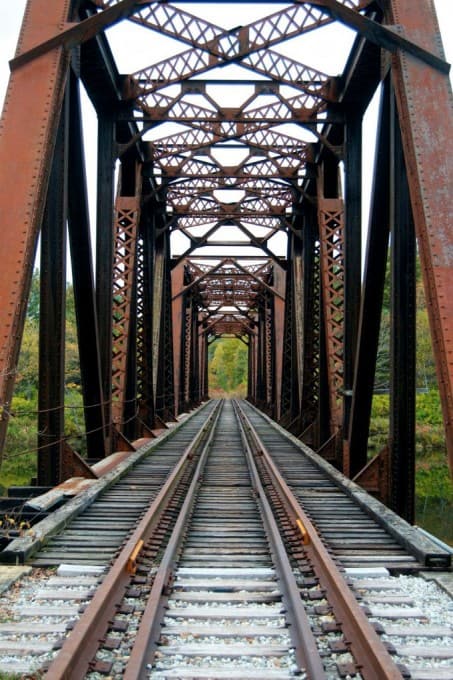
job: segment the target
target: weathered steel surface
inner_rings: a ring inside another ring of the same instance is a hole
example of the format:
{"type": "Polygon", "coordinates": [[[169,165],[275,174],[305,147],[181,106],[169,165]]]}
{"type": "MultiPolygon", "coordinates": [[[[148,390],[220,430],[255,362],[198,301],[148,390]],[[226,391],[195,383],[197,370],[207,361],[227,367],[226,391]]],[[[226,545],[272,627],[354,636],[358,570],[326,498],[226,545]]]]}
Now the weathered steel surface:
{"type": "MultiPolygon", "coordinates": [[[[396,96],[414,220],[420,254],[443,410],[450,466],[453,470],[453,213],[451,209],[451,179],[453,175],[453,111],[451,85],[447,75],[427,66],[418,59],[399,51],[392,61],[396,96]]],[[[432,2],[404,0],[391,0],[390,5],[390,22],[399,26],[404,35],[433,53],[443,57],[442,45],[432,2]]]]}
{"type": "Polygon", "coordinates": [[[138,225],[140,213],[140,184],[137,183],[137,192],[135,196],[118,195],[116,200],[114,274],[113,279],[113,321],[112,325],[113,339],[112,378],[112,414],[114,423],[121,429],[124,416],[124,406],[126,387],[132,296],[135,279],[136,247],[138,236],[138,225]]]}
{"type": "MultiPolygon", "coordinates": [[[[344,469],[357,475],[366,461],[366,437],[356,436],[358,428],[367,431],[373,385],[372,370],[361,379],[353,370],[366,361],[367,337],[376,345],[382,295],[369,291],[385,264],[385,239],[379,241],[379,266],[367,262],[365,295],[360,300],[361,118],[380,82],[389,72],[395,88],[411,202],[427,294],[451,463],[453,458],[453,254],[449,188],[452,152],[451,95],[432,2],[401,0],[378,3],[367,0],[320,0],[310,3],[279,3],[270,12],[229,28],[183,10],[180,4],[103,0],[76,3],[30,0],[7,97],[0,140],[0,166],[8,169],[0,185],[0,210],[5,219],[3,245],[7,254],[0,275],[0,428],[5,432],[37,237],[42,224],[70,52],[72,47],[71,94],[80,77],[98,115],[96,302],[87,248],[89,231],[82,159],[73,147],[81,146],[80,115],[73,97],[69,126],[70,165],[74,166],[69,215],[71,246],[75,267],[76,308],[81,311],[82,287],[89,291],[90,306],[77,320],[85,379],[84,400],[87,427],[92,433],[90,453],[102,455],[112,450],[113,422],[129,421],[125,437],[148,436],[156,422],[197,403],[207,392],[207,346],[218,337],[230,334],[249,346],[249,397],[311,444],[339,461],[341,434],[344,439],[344,469]],[[310,34],[319,35],[336,19],[353,28],[358,34],[340,78],[304,63],[280,45],[290,39],[305,41],[310,34]],[[102,31],[124,17],[135,23],[137,31],[185,46],[182,52],[156,53],[151,39],[149,63],[138,63],[135,72],[121,77],[114,61],[114,48],[102,31]],[[114,164],[120,158],[126,184],[113,205],[114,164]],[[87,347],[98,331],[101,346],[94,362],[89,362],[87,347]],[[345,194],[343,199],[338,176],[343,161],[345,194]],[[359,328],[359,306],[372,306],[362,311],[363,328],[359,328]],[[280,254],[289,242],[289,262],[280,254]],[[173,248],[180,237],[185,246],[173,248]]],[[[375,233],[394,200],[385,194],[383,207],[372,206],[375,233]]],[[[395,409],[404,408],[404,395],[393,382],[395,409]]],[[[65,178],[52,201],[64,209],[65,178]]],[[[404,467],[401,461],[391,474],[393,489],[404,467]]],[[[401,482],[410,496],[411,473],[401,482]]],[[[391,148],[385,166],[394,162],[391,148]]]]}
{"type": "MultiPolygon", "coordinates": [[[[37,235],[42,221],[51,162],[65,86],[68,60],[62,50],[58,49],[15,71],[10,80],[5,102],[0,130],[0,166],[3,170],[0,185],[0,213],[5,217],[2,232],[2,250],[9,255],[3,259],[0,278],[0,404],[2,410],[0,425],[0,450],[3,445],[28,294],[32,271],[37,235]]],[[[69,0],[50,4],[45,0],[35,0],[27,6],[18,46],[18,54],[23,53],[36,43],[44,40],[60,30],[68,18],[69,0]]]]}

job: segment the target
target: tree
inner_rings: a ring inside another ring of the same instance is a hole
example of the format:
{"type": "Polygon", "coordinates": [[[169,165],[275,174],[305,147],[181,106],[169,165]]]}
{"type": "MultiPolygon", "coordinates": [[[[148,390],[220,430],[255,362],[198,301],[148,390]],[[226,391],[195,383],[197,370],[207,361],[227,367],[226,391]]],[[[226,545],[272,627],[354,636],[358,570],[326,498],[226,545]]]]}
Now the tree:
{"type": "Polygon", "coordinates": [[[209,382],[210,390],[215,391],[219,391],[228,394],[240,394],[242,397],[245,393],[247,381],[248,349],[246,345],[238,338],[219,338],[210,346],[208,355],[209,367],[209,382]]]}

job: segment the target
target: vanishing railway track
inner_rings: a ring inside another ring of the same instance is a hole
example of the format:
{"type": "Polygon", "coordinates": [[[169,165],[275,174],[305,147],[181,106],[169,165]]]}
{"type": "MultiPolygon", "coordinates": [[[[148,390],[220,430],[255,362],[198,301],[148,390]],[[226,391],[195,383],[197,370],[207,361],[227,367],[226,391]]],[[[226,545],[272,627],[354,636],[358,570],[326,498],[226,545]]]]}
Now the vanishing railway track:
{"type": "Polygon", "coordinates": [[[72,521],[60,537],[53,537],[31,560],[45,575],[38,591],[13,621],[0,624],[0,656],[8,647],[8,636],[22,634],[49,635],[50,644],[35,642],[33,669],[47,662],[46,678],[98,678],[103,673],[116,678],[235,678],[344,677],[441,679],[452,678],[451,627],[440,622],[433,626],[426,613],[416,608],[395,574],[436,566],[447,567],[449,556],[424,540],[416,542],[406,524],[405,549],[397,541],[403,525],[398,525],[391,536],[358,504],[350,487],[347,506],[338,475],[331,476],[293,441],[247,404],[211,403],[191,419],[115,485],[72,521]],[[154,456],[157,468],[168,465],[149,493],[143,489],[139,466],[150,466],[154,456]],[[55,576],[44,569],[60,562],[72,562],[55,576]],[[118,526],[122,520],[121,503],[126,500],[124,515],[132,515],[128,528],[118,526]],[[109,515],[115,520],[105,534],[101,532],[109,515]],[[336,512],[337,527],[328,517],[336,512]],[[95,554],[96,536],[102,550],[95,554]],[[359,525],[359,536],[349,524],[359,525]],[[413,655],[417,662],[405,663],[413,655]]]}

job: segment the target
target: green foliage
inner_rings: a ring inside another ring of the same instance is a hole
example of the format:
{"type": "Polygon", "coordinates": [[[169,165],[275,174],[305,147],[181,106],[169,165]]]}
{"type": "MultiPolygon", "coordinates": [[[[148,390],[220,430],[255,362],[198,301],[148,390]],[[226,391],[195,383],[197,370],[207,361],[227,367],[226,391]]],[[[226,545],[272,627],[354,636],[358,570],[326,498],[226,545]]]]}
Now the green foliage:
{"type": "Polygon", "coordinates": [[[453,501],[453,485],[445,459],[441,460],[436,456],[421,461],[417,461],[416,470],[416,490],[418,498],[436,498],[451,502],[453,501]]]}
{"type": "Polygon", "coordinates": [[[16,395],[13,400],[4,457],[0,473],[0,486],[5,489],[12,485],[28,485],[31,479],[36,473],[36,464],[37,456],[36,452],[37,438],[36,414],[37,408],[37,393],[35,388],[34,393],[27,397],[16,395]]]}
{"type": "MultiPolygon", "coordinates": [[[[437,382],[432,345],[431,333],[430,331],[419,258],[416,259],[416,333],[417,344],[416,355],[416,386],[431,389],[436,388],[437,382]]],[[[386,270],[383,299],[375,378],[375,387],[388,389],[390,382],[390,346],[391,304],[391,278],[389,256],[386,270]]]]}
{"type": "MultiPolygon", "coordinates": [[[[38,423],[39,331],[39,272],[35,272],[33,276],[23,336],[13,399],[3,462],[0,472],[0,487],[7,488],[12,485],[28,485],[36,474],[38,423]]],[[[67,285],[65,356],[65,435],[73,448],[83,455],[85,448],[85,440],[82,434],[85,428],[83,415],[82,398],[80,391],[80,376],[76,321],[72,285],[67,285]]]]}
{"type": "Polygon", "coordinates": [[[242,397],[246,395],[247,387],[248,347],[239,338],[220,338],[210,345],[209,350],[209,382],[210,394],[214,395],[228,394],[242,397]]]}
{"type": "MultiPolygon", "coordinates": [[[[447,463],[445,435],[442,417],[439,392],[436,388],[416,395],[416,494],[419,499],[432,498],[438,498],[453,503],[453,484],[447,463]]],[[[374,395],[370,431],[369,449],[372,455],[380,451],[387,442],[388,436],[389,410],[389,395],[374,395]]]]}

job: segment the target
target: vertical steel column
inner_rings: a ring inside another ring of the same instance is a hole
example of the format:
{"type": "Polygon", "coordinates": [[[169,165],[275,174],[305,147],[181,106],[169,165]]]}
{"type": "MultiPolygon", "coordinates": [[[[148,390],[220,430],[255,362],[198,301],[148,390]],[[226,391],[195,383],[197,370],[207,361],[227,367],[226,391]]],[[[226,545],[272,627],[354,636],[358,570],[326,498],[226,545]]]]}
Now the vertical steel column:
{"type": "Polygon", "coordinates": [[[303,362],[302,367],[301,418],[300,435],[304,442],[316,449],[320,446],[319,420],[320,392],[321,321],[320,247],[317,219],[315,210],[311,204],[304,207],[303,240],[303,362]]]}
{"type": "MultiPolygon", "coordinates": [[[[292,232],[289,237],[288,250],[288,268],[286,280],[285,301],[285,318],[284,323],[282,373],[281,404],[281,412],[280,423],[291,431],[295,420],[299,420],[300,411],[299,394],[299,381],[300,377],[298,355],[302,346],[301,323],[296,324],[296,305],[301,306],[302,302],[301,294],[296,300],[295,290],[300,291],[301,287],[300,279],[296,284],[296,276],[301,276],[301,271],[297,266],[300,262],[300,253],[296,254],[296,235],[292,232]]],[[[298,245],[300,251],[300,239],[297,238],[298,245]]]]}
{"type": "MultiPolygon", "coordinates": [[[[362,115],[360,110],[354,109],[346,112],[345,140],[345,207],[344,230],[344,315],[343,350],[343,437],[347,437],[353,390],[354,369],[357,339],[361,291],[361,229],[362,225],[361,216],[362,207],[361,203],[362,193],[362,115]]],[[[346,464],[348,456],[344,457],[346,464]]]]}
{"type": "Polygon", "coordinates": [[[160,302],[155,295],[154,316],[155,331],[158,331],[158,344],[156,403],[156,410],[158,417],[165,421],[174,419],[176,406],[174,379],[173,341],[172,324],[172,289],[169,234],[166,230],[160,237],[156,245],[156,264],[155,291],[160,290],[160,302]],[[160,309],[160,315],[157,315],[157,309],[160,309]]]}
{"type": "Polygon", "coordinates": [[[273,410],[275,402],[274,400],[275,394],[275,377],[274,373],[275,359],[274,331],[275,325],[274,308],[272,296],[267,292],[265,295],[264,318],[264,364],[265,386],[265,408],[267,413],[272,414],[275,418],[275,413],[273,410]]]}
{"type": "MultiPolygon", "coordinates": [[[[258,376],[257,369],[258,359],[257,361],[258,353],[258,334],[251,334],[250,339],[248,361],[248,398],[253,404],[257,404],[257,394],[258,376]]],[[[256,324],[259,330],[258,315],[256,315],[256,324]]]]}
{"type": "Polygon", "coordinates": [[[155,426],[155,411],[153,381],[152,319],[153,291],[154,228],[152,215],[149,203],[142,212],[140,237],[138,242],[137,261],[137,392],[139,415],[140,420],[148,430],[155,426]]]}
{"type": "Polygon", "coordinates": [[[200,368],[199,357],[198,322],[198,313],[196,301],[192,295],[191,311],[192,309],[191,318],[191,348],[192,346],[191,371],[192,376],[191,383],[191,409],[200,403],[200,376],[199,372],[200,368]]]}
{"type": "Polygon", "coordinates": [[[389,238],[390,194],[390,140],[389,136],[390,126],[390,79],[388,75],[383,82],[378,123],[378,130],[368,237],[360,315],[357,357],[354,380],[353,397],[349,426],[349,446],[350,476],[354,477],[367,465],[367,449],[379,336],[389,238]]]}
{"type": "Polygon", "coordinates": [[[115,205],[115,249],[113,286],[112,332],[113,336],[112,359],[112,410],[113,422],[121,433],[126,401],[126,394],[128,370],[128,360],[130,332],[133,327],[132,321],[133,293],[135,284],[136,248],[140,215],[141,191],[140,169],[137,164],[122,166],[117,199],[115,205]]]}
{"type": "Polygon", "coordinates": [[[68,184],[68,221],[75,307],[77,323],[79,354],[82,387],[83,393],[87,448],[88,458],[101,458],[109,453],[106,440],[99,342],[95,297],[87,190],[80,100],[78,84],[75,74],[71,72],[69,91],[70,101],[69,162],[71,172],[71,180],[68,184]]]}
{"type": "Polygon", "coordinates": [[[130,442],[138,438],[141,426],[138,421],[139,411],[139,404],[137,386],[137,258],[137,243],[136,246],[136,254],[134,272],[134,276],[131,293],[128,336],[128,344],[126,362],[126,382],[125,386],[123,415],[124,425],[123,431],[126,437],[130,442]]]}
{"type": "MultiPolygon", "coordinates": [[[[96,306],[98,317],[99,341],[101,353],[101,369],[107,442],[111,438],[112,397],[112,324],[113,286],[114,234],[114,173],[116,154],[115,131],[115,124],[113,116],[109,113],[103,111],[98,114],[97,178],[97,214],[96,237],[96,306]]],[[[112,445],[107,443],[107,450],[112,445]]]]}
{"type": "MultiPolygon", "coordinates": [[[[453,177],[453,133],[452,92],[449,76],[398,50],[392,61],[392,71],[409,183],[409,188],[423,276],[446,433],[446,441],[450,467],[453,472],[453,294],[453,212],[451,208],[451,186],[447,178],[453,177]]],[[[389,0],[389,23],[404,27],[404,36],[438,56],[444,57],[433,2],[417,2],[414,7],[414,0],[389,0]]]]}
{"type": "Polygon", "coordinates": [[[342,200],[338,197],[332,197],[326,198],[324,194],[324,177],[322,172],[318,180],[318,215],[321,250],[322,295],[325,332],[325,338],[327,353],[327,368],[330,408],[330,430],[331,436],[336,436],[340,432],[342,421],[343,360],[344,318],[344,209],[342,200]]]}
{"type": "Polygon", "coordinates": [[[201,401],[205,401],[208,397],[208,346],[207,333],[204,332],[204,323],[200,314],[198,314],[198,322],[197,326],[199,327],[198,334],[198,340],[197,340],[199,351],[199,374],[200,378],[199,399],[201,401]]]}
{"type": "Polygon", "coordinates": [[[183,408],[183,385],[181,384],[182,372],[182,364],[183,348],[182,344],[183,332],[183,315],[184,295],[182,292],[184,285],[184,262],[180,262],[173,268],[171,273],[172,287],[172,312],[173,346],[174,379],[175,399],[175,415],[181,412],[183,408]]]}
{"type": "Polygon", "coordinates": [[[272,345],[273,353],[273,364],[272,368],[273,376],[273,393],[272,397],[273,411],[273,417],[278,421],[281,416],[281,394],[283,375],[283,345],[284,333],[285,311],[285,301],[284,297],[285,293],[287,272],[280,265],[274,262],[273,267],[273,285],[274,289],[278,294],[273,294],[270,301],[273,308],[273,341],[272,345]]]}
{"type": "Polygon", "coordinates": [[[390,438],[389,442],[391,474],[390,507],[409,522],[414,522],[415,446],[415,358],[416,347],[415,340],[416,318],[415,291],[415,237],[410,202],[408,185],[398,120],[393,106],[391,137],[392,154],[391,179],[393,205],[391,207],[391,260],[392,264],[391,347],[390,424],[390,438]]]}
{"type": "MultiPolygon", "coordinates": [[[[10,78],[0,128],[0,167],[5,169],[0,186],[0,215],[7,216],[2,225],[2,250],[9,255],[3,259],[0,275],[0,413],[0,453],[3,449],[29,292],[38,233],[42,223],[49,176],[63,97],[69,56],[61,47],[16,69],[10,78]]],[[[21,54],[36,44],[59,32],[68,19],[70,0],[50,3],[46,0],[29,0],[22,25],[17,54],[21,54]]]]}
{"type": "Polygon", "coordinates": [[[41,486],[53,486],[64,480],[63,460],[64,440],[65,339],[66,275],[66,235],[68,168],[68,133],[69,97],[67,93],[63,107],[54,153],[41,234],[41,270],[39,336],[39,393],[37,482],[41,486]]]}
{"type": "Polygon", "coordinates": [[[184,346],[183,355],[183,393],[184,397],[183,404],[183,409],[187,410],[191,408],[192,394],[192,354],[193,350],[192,345],[192,341],[193,337],[192,332],[192,301],[191,294],[189,293],[185,295],[184,306],[184,325],[183,342],[184,346]]]}

